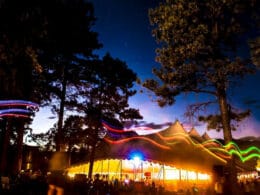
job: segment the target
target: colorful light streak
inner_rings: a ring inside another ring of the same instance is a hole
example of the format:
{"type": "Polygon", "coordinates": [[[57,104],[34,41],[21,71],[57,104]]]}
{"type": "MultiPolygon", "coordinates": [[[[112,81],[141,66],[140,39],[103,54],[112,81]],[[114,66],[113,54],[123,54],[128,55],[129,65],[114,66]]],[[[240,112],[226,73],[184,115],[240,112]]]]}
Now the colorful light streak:
{"type": "Polygon", "coordinates": [[[21,100],[0,100],[0,108],[4,108],[5,109],[0,109],[0,117],[17,117],[28,118],[32,115],[34,111],[38,111],[38,109],[39,105],[33,102],[21,100]],[[21,107],[25,107],[26,108],[21,108],[21,107]]]}
{"type": "Polygon", "coordinates": [[[251,146],[245,149],[246,150],[241,150],[236,143],[232,141],[225,145],[223,147],[223,144],[221,149],[221,147],[215,148],[207,148],[212,151],[214,150],[218,152],[222,152],[222,154],[217,153],[219,154],[217,155],[224,157],[222,158],[230,159],[232,155],[235,155],[239,157],[239,158],[243,163],[249,160],[250,160],[255,157],[258,158],[260,158],[260,149],[254,146],[251,146]],[[256,151],[256,153],[251,153],[254,151],[256,151]],[[225,153],[225,156],[223,156],[223,153],[225,153]]]}
{"type": "Polygon", "coordinates": [[[173,135],[175,136],[165,137],[160,134],[161,133],[156,133],[157,136],[161,139],[168,142],[168,141],[177,140],[175,139],[180,140],[182,140],[186,142],[188,144],[190,144],[189,140],[190,141],[192,141],[188,139],[189,137],[189,136],[182,133],[177,133],[173,135]]]}
{"type": "Polygon", "coordinates": [[[10,107],[16,106],[14,107],[20,106],[24,106],[29,107],[34,109],[38,109],[39,105],[35,103],[30,101],[18,100],[0,100],[0,106],[3,107],[8,107],[12,106],[10,107]]]}
{"type": "Polygon", "coordinates": [[[212,147],[213,148],[209,148],[207,149],[213,152],[217,155],[222,157],[224,159],[230,159],[231,157],[231,156],[228,152],[228,151],[222,148],[212,147]]]}
{"type": "Polygon", "coordinates": [[[27,115],[21,114],[16,114],[12,113],[14,114],[10,113],[5,113],[7,114],[0,114],[0,117],[17,117],[21,118],[19,117],[24,118],[28,118],[31,116],[27,115]]]}
{"type": "Polygon", "coordinates": [[[32,113],[31,111],[24,109],[7,109],[3,110],[0,110],[0,117],[16,117],[29,118],[32,113]]]}
{"type": "Polygon", "coordinates": [[[131,141],[132,140],[137,140],[139,139],[147,141],[160,148],[165,150],[169,150],[172,149],[168,146],[167,146],[160,144],[153,140],[149,138],[145,137],[138,136],[134,136],[134,137],[119,139],[121,140],[111,140],[107,138],[104,138],[105,141],[111,144],[120,144],[131,141]]]}
{"type": "Polygon", "coordinates": [[[18,109],[12,108],[14,109],[8,109],[0,110],[0,115],[2,115],[10,113],[14,114],[17,113],[27,114],[31,114],[32,112],[26,109],[18,109]]]}
{"type": "Polygon", "coordinates": [[[255,146],[251,146],[245,149],[246,150],[241,150],[237,144],[233,141],[229,142],[228,144],[224,145],[217,140],[213,139],[211,139],[206,142],[202,143],[205,145],[203,146],[210,145],[214,145],[215,142],[218,146],[219,145],[218,147],[214,147],[208,148],[209,150],[218,152],[217,153],[217,155],[221,156],[226,159],[230,159],[232,155],[235,155],[239,157],[242,162],[245,162],[255,157],[258,158],[260,158],[260,150],[259,148],[255,146]],[[222,154],[225,153],[225,156],[222,154]],[[255,150],[255,153],[251,153],[254,152],[255,150]],[[220,152],[222,153],[219,153],[220,152]],[[245,156],[246,155],[248,156],[245,156]]]}
{"type": "Polygon", "coordinates": [[[230,148],[234,148],[240,153],[243,154],[241,155],[246,154],[254,150],[260,154],[260,149],[258,147],[252,146],[251,146],[244,150],[241,150],[237,144],[234,142],[232,141],[222,147],[226,148],[228,151],[230,148]]]}
{"type": "Polygon", "coordinates": [[[214,139],[209,139],[211,140],[207,140],[202,143],[203,146],[209,146],[207,145],[211,146],[212,145],[218,147],[222,146],[222,145],[218,140],[214,139]]]}
{"type": "Polygon", "coordinates": [[[228,160],[226,159],[231,159],[231,157],[228,153],[228,155],[226,155],[222,153],[215,152],[216,155],[223,159],[228,160]]]}
{"type": "Polygon", "coordinates": [[[189,144],[191,143],[196,147],[200,148],[206,152],[210,155],[218,159],[224,163],[226,163],[226,160],[222,158],[213,152],[208,149],[209,148],[204,147],[204,145],[199,143],[195,143],[190,137],[188,134],[182,133],[177,133],[172,136],[168,137],[165,137],[163,136],[159,133],[156,134],[162,139],[166,141],[168,141],[174,139],[175,136],[183,136],[189,144]]]}
{"type": "MultiPolygon", "coordinates": [[[[165,141],[167,141],[167,144],[170,145],[176,144],[178,141],[177,142],[169,143],[169,141],[176,140],[183,140],[188,144],[193,143],[194,146],[200,147],[212,156],[213,156],[218,159],[224,163],[226,163],[226,161],[218,156],[207,149],[201,144],[197,144],[193,142],[193,141],[187,134],[181,133],[177,133],[170,137],[165,137],[160,134],[161,133],[156,133],[157,136],[159,136],[159,138],[165,141]]],[[[161,148],[164,149],[170,149],[170,147],[165,145],[160,144],[153,140],[149,138],[145,137],[135,136],[137,137],[126,138],[114,141],[107,138],[105,138],[105,141],[112,144],[118,144],[130,141],[134,139],[142,139],[148,141],[156,146],[161,148]]],[[[109,130],[109,131],[117,133],[125,133],[125,131],[117,129],[111,127],[105,123],[102,124],[109,130]]]]}
{"type": "Polygon", "coordinates": [[[231,155],[235,155],[239,157],[242,162],[246,162],[246,161],[251,159],[255,157],[258,158],[260,158],[260,150],[259,148],[255,146],[251,146],[243,150],[241,150],[237,144],[233,141],[232,141],[225,145],[222,145],[220,142],[221,147],[215,148],[209,148],[207,149],[214,150],[215,150],[223,152],[225,151],[227,153],[231,156],[231,155]],[[255,152],[255,153],[252,152],[256,151],[255,152]],[[246,155],[248,156],[245,156],[246,155]]]}
{"type": "Polygon", "coordinates": [[[106,124],[107,123],[102,122],[102,125],[107,129],[112,132],[117,133],[125,133],[130,131],[126,131],[118,129],[113,128],[106,124]]]}
{"type": "Polygon", "coordinates": [[[244,157],[243,157],[239,151],[233,149],[232,148],[229,152],[230,155],[234,155],[234,154],[239,157],[242,162],[245,162],[255,157],[258,158],[260,158],[260,154],[253,153],[248,155],[244,157]]]}
{"type": "MultiPolygon", "coordinates": [[[[241,150],[238,145],[234,142],[233,141],[228,143],[229,144],[224,145],[219,141],[215,139],[211,139],[206,141],[202,143],[196,143],[192,140],[188,134],[182,133],[177,133],[172,136],[166,136],[168,137],[162,136],[159,131],[159,133],[155,133],[161,140],[166,141],[167,145],[173,145],[184,141],[187,144],[192,144],[196,147],[198,147],[205,151],[211,155],[225,163],[227,159],[230,159],[232,155],[235,155],[239,157],[242,162],[245,162],[255,157],[260,159],[260,149],[254,146],[249,147],[245,150],[241,150]],[[255,150],[255,153],[251,153],[254,152],[255,150]],[[170,141],[175,141],[173,142],[170,141]]],[[[116,141],[108,140],[106,137],[106,141],[114,144],[121,143],[129,141],[133,139],[142,139],[148,141],[161,148],[165,148],[169,149],[169,147],[165,145],[160,144],[153,140],[146,137],[142,137],[138,136],[139,137],[134,137],[121,139],[116,141]]],[[[116,133],[125,133],[131,131],[135,131],[134,129],[122,130],[110,127],[109,125],[103,122],[102,124],[110,131],[116,133]]],[[[153,129],[147,127],[140,128],[139,126],[139,129],[144,129],[151,130],[153,129]]]]}

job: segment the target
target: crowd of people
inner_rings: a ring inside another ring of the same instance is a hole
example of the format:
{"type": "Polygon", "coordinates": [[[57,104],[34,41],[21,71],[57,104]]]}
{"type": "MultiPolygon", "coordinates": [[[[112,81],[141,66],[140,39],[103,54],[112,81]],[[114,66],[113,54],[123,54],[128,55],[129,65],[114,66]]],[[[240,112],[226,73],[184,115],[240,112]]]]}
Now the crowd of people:
{"type": "Polygon", "coordinates": [[[154,183],[148,186],[141,182],[134,182],[131,180],[122,182],[116,178],[109,182],[104,176],[100,177],[97,173],[93,179],[89,179],[83,175],[76,175],[74,179],[72,179],[65,175],[61,172],[53,172],[49,174],[43,174],[39,171],[33,172],[27,171],[21,173],[16,176],[2,177],[1,178],[0,194],[3,195],[21,194],[26,195],[92,195],[117,195],[144,194],[163,194],[164,190],[162,186],[156,187],[154,183]]]}
{"type": "MultiPolygon", "coordinates": [[[[176,192],[171,191],[166,191],[162,185],[156,185],[154,182],[148,183],[142,181],[136,182],[127,179],[122,181],[117,178],[113,178],[108,181],[108,176],[96,174],[93,179],[89,179],[84,175],[78,174],[72,179],[68,177],[68,175],[58,171],[47,174],[43,174],[39,171],[32,172],[27,170],[26,172],[22,172],[16,176],[2,177],[1,178],[0,194],[7,195],[17,194],[32,195],[103,195],[139,195],[143,194],[148,195],[164,195],[168,194],[183,195],[225,195],[223,187],[220,183],[215,183],[211,189],[201,189],[195,185],[187,189],[179,190],[176,192]]],[[[238,188],[242,195],[257,195],[260,191],[260,186],[258,180],[245,180],[247,181],[240,182],[238,188]]]]}

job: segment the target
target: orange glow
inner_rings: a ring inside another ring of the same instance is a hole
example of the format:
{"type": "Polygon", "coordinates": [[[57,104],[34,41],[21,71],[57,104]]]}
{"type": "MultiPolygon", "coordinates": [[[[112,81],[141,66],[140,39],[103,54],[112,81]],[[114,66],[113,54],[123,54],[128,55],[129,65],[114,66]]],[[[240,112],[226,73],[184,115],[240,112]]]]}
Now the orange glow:
{"type": "MultiPolygon", "coordinates": [[[[188,182],[207,181],[207,183],[210,179],[210,175],[206,173],[198,172],[190,170],[179,169],[175,167],[160,164],[152,162],[146,161],[141,160],[136,163],[132,160],[120,159],[107,159],[103,160],[94,161],[93,174],[94,175],[98,173],[102,175],[107,175],[109,179],[120,178],[125,179],[125,178],[133,180],[137,180],[139,181],[144,179],[149,172],[149,176],[152,181],[159,181],[163,180],[168,181],[188,182]]],[[[72,178],[78,173],[88,175],[89,163],[86,164],[75,166],[68,168],[68,176],[72,178]]]]}
{"type": "Polygon", "coordinates": [[[178,169],[166,169],[165,172],[165,179],[170,180],[180,180],[180,170],[178,169]]]}
{"type": "Polygon", "coordinates": [[[104,123],[102,123],[104,127],[108,129],[109,131],[117,133],[125,133],[131,131],[131,130],[126,131],[113,128],[108,125],[107,124],[103,122],[104,123]]]}
{"type": "Polygon", "coordinates": [[[198,173],[198,179],[201,180],[210,180],[210,176],[207,174],[202,173],[198,173]]]}
{"type": "Polygon", "coordinates": [[[188,179],[192,180],[196,180],[197,179],[197,175],[196,172],[192,171],[188,171],[187,173],[188,175],[188,179]]]}
{"type": "MultiPolygon", "coordinates": [[[[202,148],[202,150],[206,151],[209,155],[213,156],[223,162],[226,163],[226,159],[225,161],[222,157],[221,159],[222,156],[220,156],[214,153],[208,149],[209,148],[204,147],[203,142],[202,144],[198,143],[194,143],[194,142],[187,134],[181,133],[174,134],[173,136],[169,137],[165,137],[160,134],[160,133],[155,134],[157,135],[163,140],[167,141],[171,140],[176,139],[176,136],[178,136],[178,139],[182,139],[182,140],[184,139],[186,143],[190,144],[191,142],[194,146],[202,148]],[[184,138],[179,138],[182,137],[184,138]]],[[[213,141],[210,143],[214,143],[213,141]]],[[[209,144],[208,142],[207,144],[209,144]]]]}
{"type": "MultiPolygon", "coordinates": [[[[168,145],[172,145],[178,143],[177,140],[183,141],[187,144],[192,144],[196,147],[200,148],[206,152],[210,155],[218,159],[224,163],[226,163],[226,158],[228,158],[228,157],[221,155],[222,154],[218,155],[220,153],[214,153],[214,150],[219,149],[220,149],[221,143],[214,139],[206,141],[201,144],[202,143],[196,143],[192,140],[188,134],[184,133],[177,133],[172,136],[167,137],[163,136],[159,133],[155,133],[160,139],[167,142],[167,146],[165,145],[160,144],[157,142],[149,138],[141,136],[136,136],[128,138],[126,138],[118,140],[111,140],[107,138],[104,138],[105,141],[111,144],[120,144],[136,139],[141,139],[149,142],[158,147],[162,149],[169,150],[172,148],[168,145]],[[205,146],[211,146],[213,145],[217,147],[215,148],[208,148],[205,146]],[[171,141],[175,141],[176,139],[176,142],[168,142],[171,141]]],[[[117,133],[124,133],[128,131],[120,130],[111,127],[105,123],[103,121],[103,126],[107,128],[109,131],[117,133]]]]}
{"type": "Polygon", "coordinates": [[[178,140],[182,140],[186,142],[187,144],[191,144],[190,143],[187,139],[187,135],[180,133],[176,134],[173,136],[169,137],[165,137],[160,134],[161,133],[156,133],[156,135],[160,137],[160,139],[164,140],[165,141],[178,140]]]}

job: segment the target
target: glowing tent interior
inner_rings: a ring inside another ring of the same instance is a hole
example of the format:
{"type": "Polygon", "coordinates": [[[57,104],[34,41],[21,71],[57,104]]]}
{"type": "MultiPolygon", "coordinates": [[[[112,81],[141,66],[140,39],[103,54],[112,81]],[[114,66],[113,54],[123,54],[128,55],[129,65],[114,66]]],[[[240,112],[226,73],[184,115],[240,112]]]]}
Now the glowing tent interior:
{"type": "MultiPolygon", "coordinates": [[[[121,180],[128,179],[138,181],[143,180],[148,181],[163,182],[164,186],[168,183],[173,187],[175,186],[182,187],[186,185],[201,184],[209,183],[212,176],[213,166],[221,166],[226,164],[226,160],[217,155],[206,147],[208,146],[212,147],[218,143],[209,142],[210,139],[208,135],[200,136],[194,128],[188,134],[178,121],[177,121],[161,132],[145,135],[138,135],[133,132],[128,132],[120,131],[106,124],[103,125],[107,128],[107,133],[104,139],[106,145],[99,150],[96,151],[95,161],[93,169],[93,175],[97,174],[104,175],[110,180],[117,178],[121,180]]],[[[68,175],[73,176],[76,174],[88,174],[89,163],[71,166],[68,170],[68,175]]]]}

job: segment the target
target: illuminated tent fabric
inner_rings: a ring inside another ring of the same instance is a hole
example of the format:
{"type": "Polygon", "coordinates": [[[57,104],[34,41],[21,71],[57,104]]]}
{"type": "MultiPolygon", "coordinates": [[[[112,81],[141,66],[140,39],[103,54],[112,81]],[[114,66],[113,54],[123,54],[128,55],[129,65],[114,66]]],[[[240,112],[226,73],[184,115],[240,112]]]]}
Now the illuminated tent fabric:
{"type": "Polygon", "coordinates": [[[164,130],[159,133],[163,136],[171,136],[175,134],[187,134],[187,133],[183,127],[177,119],[175,122],[176,123],[174,123],[170,126],[164,130]]]}
{"type": "MultiPolygon", "coordinates": [[[[114,128],[109,129],[109,126],[106,127],[108,130],[103,142],[96,148],[95,159],[93,170],[93,174],[100,174],[110,181],[114,178],[119,178],[123,180],[127,177],[136,181],[142,181],[146,176],[146,172],[152,176],[148,179],[151,179],[159,184],[163,183],[164,187],[168,189],[186,189],[191,188],[194,183],[198,185],[204,186],[208,184],[212,181],[211,179],[215,171],[214,165],[226,165],[226,155],[220,158],[223,147],[220,141],[212,139],[205,132],[201,137],[195,129],[191,129],[188,133],[178,121],[177,121],[164,130],[153,134],[139,135],[132,131],[125,132],[114,128]],[[142,168],[134,166],[133,158],[137,154],[142,160],[142,168]]],[[[89,163],[72,165],[68,170],[71,177],[79,173],[88,175],[89,163]]],[[[239,161],[235,163],[241,171],[248,170],[253,166],[245,167],[249,164],[239,161]]]]}
{"type": "MultiPolygon", "coordinates": [[[[108,132],[100,146],[96,148],[95,159],[93,170],[93,174],[99,174],[106,179],[111,180],[117,178],[123,181],[127,178],[136,181],[142,181],[148,177],[156,183],[157,186],[163,184],[165,189],[174,190],[191,188],[194,184],[202,186],[206,186],[210,184],[214,165],[225,165],[226,161],[220,158],[209,150],[187,133],[180,123],[177,121],[164,130],[157,133],[142,135],[138,135],[133,132],[121,132],[108,129],[108,132]],[[141,162],[136,167],[135,156],[139,156],[141,162]]],[[[74,177],[76,173],[88,175],[89,163],[72,165],[68,170],[68,176],[74,177]]]]}
{"type": "Polygon", "coordinates": [[[213,165],[224,165],[226,162],[192,139],[179,122],[177,121],[164,130],[157,133],[145,135],[135,135],[128,137],[124,137],[121,139],[115,138],[109,133],[105,139],[107,143],[107,147],[101,147],[97,150],[96,155],[96,159],[107,159],[116,158],[127,159],[131,159],[131,155],[135,152],[142,153],[143,159],[149,161],[176,167],[192,169],[197,170],[212,171],[213,165]]]}
{"type": "MultiPolygon", "coordinates": [[[[171,167],[166,165],[162,165],[157,163],[152,163],[148,161],[141,161],[121,159],[106,159],[104,160],[99,160],[95,161],[93,168],[93,173],[98,173],[103,176],[107,176],[107,179],[120,178],[124,179],[128,179],[141,180],[146,177],[150,177],[151,179],[159,181],[162,180],[167,181],[172,180],[179,181],[192,182],[200,180],[200,182],[208,182],[211,177],[207,174],[197,171],[196,172],[191,170],[178,169],[175,167],[171,167]]],[[[75,173],[82,174],[87,174],[89,167],[89,163],[84,164],[76,166],[69,168],[69,176],[74,177],[75,173]]]]}
{"type": "Polygon", "coordinates": [[[206,141],[211,139],[207,133],[205,132],[202,136],[203,140],[206,141]]]}
{"type": "Polygon", "coordinates": [[[190,137],[199,143],[202,143],[204,140],[203,139],[199,134],[195,128],[193,128],[188,132],[190,133],[188,133],[190,137]]]}

